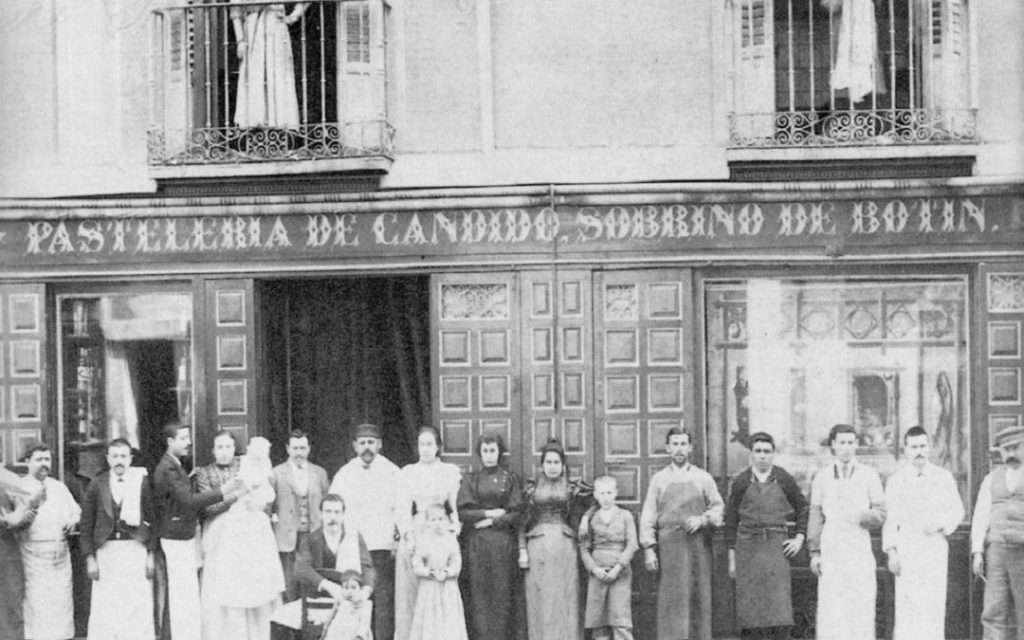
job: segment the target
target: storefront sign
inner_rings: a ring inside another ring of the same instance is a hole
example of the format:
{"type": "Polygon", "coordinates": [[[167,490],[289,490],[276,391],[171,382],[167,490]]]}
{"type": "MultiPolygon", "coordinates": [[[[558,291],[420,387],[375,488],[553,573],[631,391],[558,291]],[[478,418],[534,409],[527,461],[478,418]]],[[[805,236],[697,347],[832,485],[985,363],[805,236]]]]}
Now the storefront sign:
{"type": "Polygon", "coordinates": [[[352,213],[323,211],[313,213],[44,220],[0,222],[0,265],[65,264],[76,259],[91,262],[211,261],[253,258],[303,259],[390,256],[588,253],[596,251],[701,252],[772,248],[839,251],[880,245],[955,247],[966,243],[1024,246],[1024,200],[1007,197],[940,197],[818,201],[592,206],[352,213]]]}

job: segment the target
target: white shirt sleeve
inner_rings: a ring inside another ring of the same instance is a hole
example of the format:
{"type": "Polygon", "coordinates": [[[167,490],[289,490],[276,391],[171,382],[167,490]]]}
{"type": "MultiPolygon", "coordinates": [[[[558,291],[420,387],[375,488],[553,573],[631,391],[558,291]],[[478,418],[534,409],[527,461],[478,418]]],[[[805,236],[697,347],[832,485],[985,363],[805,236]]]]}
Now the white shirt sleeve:
{"type": "Polygon", "coordinates": [[[989,528],[991,508],[991,491],[992,473],[985,476],[980,486],[972,520],[971,533],[971,553],[983,553],[986,535],[989,528]]]}

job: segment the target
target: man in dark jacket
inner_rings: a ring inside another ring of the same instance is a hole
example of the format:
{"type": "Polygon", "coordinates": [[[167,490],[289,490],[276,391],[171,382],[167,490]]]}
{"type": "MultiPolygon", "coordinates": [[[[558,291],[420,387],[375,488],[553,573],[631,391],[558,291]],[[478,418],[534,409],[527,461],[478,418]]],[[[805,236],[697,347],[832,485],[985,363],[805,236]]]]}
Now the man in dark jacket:
{"type": "Polygon", "coordinates": [[[144,468],[131,466],[132,457],[130,442],[119,437],[108,444],[106,458],[110,470],[98,476],[89,486],[84,498],[80,542],[88,576],[93,582],[88,632],[89,637],[116,640],[130,640],[134,638],[150,638],[154,636],[152,587],[151,582],[154,570],[154,553],[158,539],[152,532],[153,512],[152,493],[144,468]]]}
{"type": "Polygon", "coordinates": [[[168,450],[156,466],[153,481],[154,502],[156,506],[157,533],[166,562],[169,620],[171,635],[174,640],[199,640],[201,628],[199,590],[197,571],[197,548],[194,538],[196,534],[198,514],[204,507],[225,500],[234,500],[242,489],[242,482],[236,477],[221,487],[207,492],[195,493],[188,475],[180,463],[180,458],[188,453],[191,446],[191,428],[187,425],[175,422],[163,427],[168,450]]]}

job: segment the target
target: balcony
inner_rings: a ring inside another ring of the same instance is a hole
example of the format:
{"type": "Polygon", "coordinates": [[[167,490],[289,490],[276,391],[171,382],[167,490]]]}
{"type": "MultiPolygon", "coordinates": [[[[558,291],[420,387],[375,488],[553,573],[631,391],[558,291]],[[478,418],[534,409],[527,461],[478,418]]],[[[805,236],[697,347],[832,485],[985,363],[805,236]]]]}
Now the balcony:
{"type": "Polygon", "coordinates": [[[171,175],[195,168],[191,175],[211,175],[201,167],[216,168],[218,173],[241,174],[308,171],[312,160],[322,169],[387,170],[393,156],[395,133],[386,116],[386,27],[388,6],[383,0],[313,0],[301,3],[246,2],[234,0],[160,8],[151,13],[151,121],[148,133],[148,156],[151,167],[176,168],[171,175]]]}
{"type": "Polygon", "coordinates": [[[870,147],[976,144],[979,140],[970,79],[970,44],[967,0],[727,0],[726,36],[731,48],[729,67],[729,144],[732,149],[870,147]]]}

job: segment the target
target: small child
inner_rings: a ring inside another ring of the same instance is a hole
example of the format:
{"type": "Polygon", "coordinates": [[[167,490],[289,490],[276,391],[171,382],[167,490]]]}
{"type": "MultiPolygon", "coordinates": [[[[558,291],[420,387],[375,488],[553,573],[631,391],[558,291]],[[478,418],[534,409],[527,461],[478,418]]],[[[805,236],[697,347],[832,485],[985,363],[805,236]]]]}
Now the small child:
{"type": "Polygon", "coordinates": [[[457,538],[451,527],[451,521],[442,505],[430,505],[425,510],[426,528],[417,536],[412,558],[413,573],[420,578],[411,627],[410,640],[467,640],[464,611],[457,580],[461,570],[461,557],[457,538]]]}
{"type": "Polygon", "coordinates": [[[631,559],[638,549],[637,535],[633,515],[615,504],[617,496],[617,482],[613,476],[603,475],[593,482],[594,496],[599,506],[591,508],[581,520],[579,534],[579,545],[582,561],[590,575],[585,610],[585,627],[592,630],[592,639],[632,640],[631,591],[631,559]]]}
{"type": "Polygon", "coordinates": [[[340,575],[340,583],[343,596],[338,605],[338,609],[326,637],[329,640],[372,640],[371,626],[373,602],[367,598],[363,588],[360,574],[349,569],[340,575]]]}

